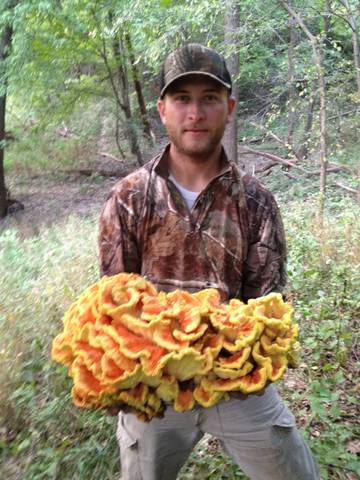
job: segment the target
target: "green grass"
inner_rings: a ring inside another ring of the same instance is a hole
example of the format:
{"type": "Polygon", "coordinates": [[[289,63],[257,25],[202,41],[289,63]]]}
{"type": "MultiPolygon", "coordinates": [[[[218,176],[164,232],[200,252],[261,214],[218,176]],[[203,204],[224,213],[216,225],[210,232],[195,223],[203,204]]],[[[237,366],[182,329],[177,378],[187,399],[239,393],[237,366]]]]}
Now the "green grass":
{"type": "MultiPolygon", "coordinates": [[[[62,367],[50,362],[51,341],[60,330],[63,313],[85,287],[96,280],[98,275],[96,253],[97,219],[80,219],[72,216],[64,225],[43,230],[38,236],[23,239],[13,230],[7,230],[0,237],[0,415],[0,477],[11,480],[70,479],[115,479],[119,477],[118,452],[115,436],[115,418],[96,412],[82,411],[72,405],[70,395],[71,383],[62,367]]],[[[289,246],[289,284],[287,295],[295,306],[297,319],[300,324],[303,355],[300,367],[289,373],[279,387],[293,410],[320,464],[323,480],[348,480],[360,474],[358,458],[349,451],[350,445],[359,435],[356,425],[356,373],[360,367],[355,351],[359,326],[360,282],[360,232],[358,207],[347,199],[328,201],[323,230],[314,220],[316,198],[305,200],[297,199],[282,205],[289,246]]],[[[232,480],[245,478],[224,454],[205,445],[198,447],[182,470],[178,480],[194,479],[232,480]]]]}

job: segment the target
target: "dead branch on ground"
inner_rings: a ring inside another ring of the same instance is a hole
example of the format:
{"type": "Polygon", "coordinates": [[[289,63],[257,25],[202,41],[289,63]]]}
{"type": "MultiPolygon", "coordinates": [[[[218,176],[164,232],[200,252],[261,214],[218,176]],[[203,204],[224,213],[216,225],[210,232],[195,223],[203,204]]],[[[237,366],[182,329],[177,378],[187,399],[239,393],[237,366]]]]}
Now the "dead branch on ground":
{"type": "Polygon", "coordinates": [[[339,182],[335,182],[335,185],[345,190],[350,193],[357,195],[358,194],[358,190],[355,189],[345,185],[339,182]]]}
{"type": "Polygon", "coordinates": [[[273,132],[271,130],[267,130],[264,126],[254,123],[256,122],[251,122],[250,124],[255,127],[265,132],[265,136],[271,137],[272,138],[277,142],[283,146],[289,151],[296,157],[296,161],[295,159],[294,162],[302,159],[298,157],[297,153],[293,147],[293,146],[288,143],[273,132]]]}
{"type": "Polygon", "coordinates": [[[261,167],[255,168],[254,173],[262,173],[267,172],[267,174],[270,173],[270,169],[279,164],[276,162],[269,162],[269,163],[261,167]]]}
{"type": "Polygon", "coordinates": [[[248,147],[241,147],[239,151],[240,154],[251,154],[258,155],[273,161],[274,162],[288,167],[297,169],[301,171],[306,175],[304,176],[310,176],[308,175],[312,173],[302,167],[296,164],[296,160],[294,161],[287,160],[282,158],[277,155],[262,151],[253,149],[248,147]]]}

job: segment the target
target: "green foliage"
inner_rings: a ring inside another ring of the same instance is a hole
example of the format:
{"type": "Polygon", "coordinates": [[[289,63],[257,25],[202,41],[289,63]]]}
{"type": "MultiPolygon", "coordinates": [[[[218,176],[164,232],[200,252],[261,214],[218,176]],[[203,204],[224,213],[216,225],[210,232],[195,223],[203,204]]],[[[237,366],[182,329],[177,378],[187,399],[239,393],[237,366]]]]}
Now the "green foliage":
{"type": "MultiPolygon", "coordinates": [[[[289,47],[289,15],[277,2],[241,1],[241,22],[236,45],[224,45],[224,29],[225,3],[218,0],[169,1],[139,0],[125,1],[111,0],[101,4],[95,0],[58,1],[50,0],[39,2],[27,0],[20,2],[5,2],[0,14],[0,26],[13,21],[14,29],[12,52],[5,66],[9,83],[8,89],[13,98],[21,98],[25,106],[35,113],[36,121],[53,123],[54,117],[65,119],[72,113],[75,106],[89,100],[94,104],[100,99],[107,99],[115,105],[117,98],[110,77],[111,72],[115,74],[120,64],[113,47],[125,32],[130,32],[137,66],[142,78],[146,102],[153,110],[157,94],[157,78],[163,58],[176,47],[186,42],[195,41],[217,48],[227,56],[235,51],[239,55],[241,68],[238,80],[240,87],[240,107],[238,112],[240,119],[246,118],[245,130],[249,129],[248,120],[257,124],[273,132],[286,142],[290,107],[296,114],[296,128],[292,144],[297,149],[304,141],[304,126],[310,102],[314,102],[313,127],[308,141],[311,155],[317,151],[319,138],[318,111],[319,106],[317,74],[308,38],[299,27],[295,27],[294,66],[296,97],[289,103],[290,90],[288,57],[289,47]]],[[[329,159],[350,165],[356,162],[356,148],[349,147],[349,135],[357,144],[356,133],[359,123],[358,104],[351,29],[346,20],[346,9],[338,2],[329,2],[331,9],[328,16],[324,1],[297,0],[291,3],[301,15],[312,34],[322,39],[323,61],[327,93],[329,159]],[[329,27],[325,33],[325,18],[329,18],[329,27]]],[[[120,61],[126,69],[130,86],[130,99],[134,130],[140,132],[140,118],[131,79],[128,54],[120,61]]],[[[292,156],[293,149],[279,146],[279,153],[285,156],[292,156]]],[[[350,2],[358,26],[359,14],[354,2],[350,2]]],[[[119,115],[114,108],[111,114],[112,126],[119,115]]],[[[122,117],[123,128],[126,122],[122,117]]]]}
{"type": "MultiPolygon", "coordinates": [[[[61,318],[65,310],[84,288],[97,279],[96,242],[96,219],[82,220],[75,217],[60,226],[48,228],[35,237],[23,239],[13,230],[5,231],[0,238],[0,361],[1,403],[0,432],[1,478],[26,480],[55,478],[83,480],[93,478],[115,479],[118,474],[118,451],[115,439],[115,420],[101,413],[80,410],[72,406],[70,395],[71,382],[62,368],[50,362],[50,343],[61,328],[61,318]]],[[[313,218],[313,200],[290,200],[288,196],[283,209],[289,246],[289,284],[287,295],[294,304],[300,326],[303,355],[300,367],[289,373],[278,386],[295,413],[321,466],[323,480],[345,480],[347,472],[360,473],[356,457],[347,448],[351,441],[357,439],[355,374],[358,368],[355,350],[358,329],[360,280],[360,232],[357,207],[348,200],[336,200],[329,205],[322,230],[313,218]]],[[[221,480],[245,478],[238,468],[218,449],[209,444],[200,443],[179,475],[182,480],[193,478],[221,480]]]]}

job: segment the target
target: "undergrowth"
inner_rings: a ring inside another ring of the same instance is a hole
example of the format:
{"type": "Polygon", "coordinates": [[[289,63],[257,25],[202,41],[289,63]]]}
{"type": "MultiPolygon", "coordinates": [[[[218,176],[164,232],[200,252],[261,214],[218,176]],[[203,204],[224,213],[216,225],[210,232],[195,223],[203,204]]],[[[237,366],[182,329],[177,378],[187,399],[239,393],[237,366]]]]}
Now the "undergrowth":
{"type": "Polygon", "coordinates": [[[356,439],[360,432],[357,422],[357,375],[360,365],[358,345],[359,340],[360,300],[360,241],[359,208],[346,198],[329,200],[322,227],[314,214],[317,202],[309,198],[306,203],[286,204],[285,224],[290,254],[288,267],[289,279],[288,296],[293,303],[300,328],[300,340],[303,346],[303,361],[296,373],[294,388],[287,388],[287,382],[283,382],[284,395],[295,409],[320,465],[322,479],[353,479],[360,474],[360,464],[357,457],[356,439]],[[302,388],[296,389],[299,382],[302,388]]]}
{"type": "Polygon", "coordinates": [[[81,102],[76,102],[70,116],[65,114],[57,116],[44,114],[40,116],[30,110],[28,105],[23,99],[10,96],[7,128],[9,132],[9,137],[6,142],[6,152],[4,164],[5,173],[24,173],[30,175],[38,175],[45,171],[54,173],[71,168],[79,168],[89,166],[97,157],[97,151],[101,134],[102,122],[108,113],[104,102],[93,103],[81,102]],[[91,117],[91,122],[83,120],[91,117]]]}
{"type": "Polygon", "coordinates": [[[49,131],[45,134],[34,129],[24,132],[19,129],[13,130],[15,136],[21,135],[21,140],[16,140],[12,143],[10,143],[5,160],[5,172],[21,172],[30,175],[37,175],[45,171],[56,172],[63,170],[75,165],[79,168],[83,165],[87,165],[93,156],[93,149],[89,147],[88,140],[84,140],[76,137],[68,138],[63,138],[54,131],[49,131]]]}
{"type": "MultiPolygon", "coordinates": [[[[15,230],[7,230],[0,236],[0,382],[2,386],[0,393],[0,477],[11,480],[70,479],[119,479],[118,450],[115,438],[115,419],[98,412],[81,411],[72,405],[70,395],[71,383],[62,367],[50,362],[50,342],[60,330],[62,314],[85,287],[98,279],[96,252],[97,219],[86,220],[73,217],[65,225],[48,228],[35,237],[21,239],[15,230]]],[[[299,424],[319,463],[323,480],[354,480],[360,472],[356,454],[356,440],[359,436],[356,423],[356,373],[359,369],[358,343],[360,292],[360,231],[358,207],[349,200],[343,199],[328,203],[323,228],[314,219],[316,198],[305,201],[297,200],[281,205],[288,239],[289,253],[287,298],[293,302],[300,327],[303,352],[300,367],[289,372],[278,385],[285,399],[296,414],[299,424]]],[[[245,478],[237,467],[213,443],[200,443],[179,475],[179,480],[195,479],[232,480],[245,478]]]]}

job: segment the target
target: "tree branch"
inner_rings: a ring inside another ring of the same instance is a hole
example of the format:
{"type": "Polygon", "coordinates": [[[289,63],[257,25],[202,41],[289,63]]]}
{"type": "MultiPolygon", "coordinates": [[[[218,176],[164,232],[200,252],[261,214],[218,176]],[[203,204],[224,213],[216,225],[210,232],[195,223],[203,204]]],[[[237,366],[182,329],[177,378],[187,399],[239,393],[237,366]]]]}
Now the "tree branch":
{"type": "Polygon", "coordinates": [[[329,122],[331,120],[337,119],[337,118],[346,116],[351,114],[354,113],[358,112],[359,109],[357,108],[354,109],[349,111],[338,113],[340,114],[333,115],[330,117],[328,117],[329,122]]]}
{"type": "MultiPolygon", "coordinates": [[[[110,83],[115,96],[116,101],[122,110],[125,108],[122,102],[115,84],[114,76],[109,64],[108,57],[106,51],[106,43],[104,37],[102,37],[101,42],[102,48],[99,52],[100,56],[103,60],[107,71],[109,76],[110,83]]],[[[91,12],[96,23],[99,29],[101,29],[100,28],[96,14],[96,12],[92,9],[91,8],[91,12]]]]}
{"type": "Polygon", "coordinates": [[[117,157],[113,155],[106,152],[98,152],[98,153],[101,157],[108,158],[108,159],[116,161],[120,163],[124,163],[124,160],[117,157]]]}
{"type": "Polygon", "coordinates": [[[309,30],[305,24],[302,19],[292,8],[288,3],[283,0],[278,0],[279,2],[288,12],[297,22],[300,25],[304,32],[312,43],[316,43],[316,39],[315,37],[309,30]]]}

